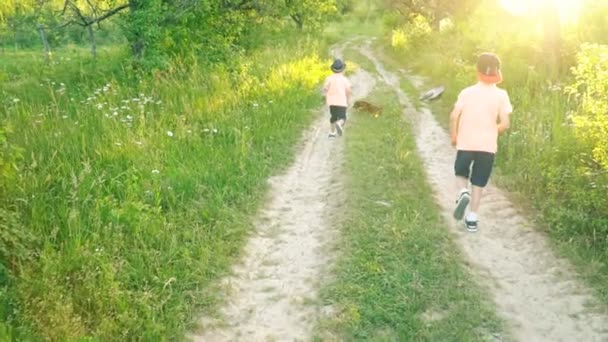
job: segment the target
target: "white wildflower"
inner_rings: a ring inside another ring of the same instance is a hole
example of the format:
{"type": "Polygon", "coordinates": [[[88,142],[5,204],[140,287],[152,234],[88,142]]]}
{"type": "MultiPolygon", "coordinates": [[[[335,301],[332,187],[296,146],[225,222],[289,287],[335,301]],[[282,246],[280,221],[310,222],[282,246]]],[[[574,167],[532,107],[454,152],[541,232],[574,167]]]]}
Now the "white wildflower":
{"type": "Polygon", "coordinates": [[[118,142],[113,143],[117,146],[122,146],[122,143],[118,142]]]}
{"type": "Polygon", "coordinates": [[[63,119],[67,119],[69,117],[67,115],[63,115],[62,117],[63,119]]]}
{"type": "Polygon", "coordinates": [[[138,145],[142,145],[142,143],[143,142],[139,141],[134,142],[138,145]]]}
{"type": "Polygon", "coordinates": [[[170,137],[173,137],[174,135],[175,134],[171,131],[167,131],[167,135],[170,137]]]}
{"type": "Polygon", "coordinates": [[[219,132],[218,131],[217,129],[213,129],[213,132],[214,134],[219,132]]]}
{"type": "Polygon", "coordinates": [[[151,171],[153,172],[151,173],[155,174],[159,174],[161,172],[157,169],[155,169],[151,171]]]}
{"type": "Polygon", "coordinates": [[[20,99],[19,98],[15,98],[14,97],[13,102],[16,103],[20,102],[20,99]]]}

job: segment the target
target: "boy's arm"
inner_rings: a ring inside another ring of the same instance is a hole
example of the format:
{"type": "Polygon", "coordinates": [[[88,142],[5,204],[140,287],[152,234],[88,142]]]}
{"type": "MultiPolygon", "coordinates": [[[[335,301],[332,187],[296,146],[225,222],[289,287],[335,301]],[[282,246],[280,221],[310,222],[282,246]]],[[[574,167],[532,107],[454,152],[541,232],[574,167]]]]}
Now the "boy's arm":
{"type": "Polygon", "coordinates": [[[347,80],[346,86],[346,90],[347,102],[349,103],[351,102],[352,94],[352,87],[351,83],[347,80]]]}
{"type": "Polygon", "coordinates": [[[461,112],[461,110],[455,106],[450,115],[450,134],[452,145],[456,145],[457,141],[458,131],[458,124],[461,112]]]}
{"type": "Polygon", "coordinates": [[[498,133],[501,134],[508,130],[510,126],[510,117],[511,113],[510,110],[507,114],[507,112],[501,112],[499,116],[500,121],[498,125],[498,133]]]}
{"type": "Polygon", "coordinates": [[[322,90],[322,95],[325,96],[326,96],[327,92],[329,88],[329,78],[325,80],[322,90]]]}
{"type": "Polygon", "coordinates": [[[508,94],[505,91],[503,99],[503,104],[501,107],[499,114],[499,123],[497,128],[499,134],[504,133],[510,126],[510,116],[513,110],[508,94]]]}

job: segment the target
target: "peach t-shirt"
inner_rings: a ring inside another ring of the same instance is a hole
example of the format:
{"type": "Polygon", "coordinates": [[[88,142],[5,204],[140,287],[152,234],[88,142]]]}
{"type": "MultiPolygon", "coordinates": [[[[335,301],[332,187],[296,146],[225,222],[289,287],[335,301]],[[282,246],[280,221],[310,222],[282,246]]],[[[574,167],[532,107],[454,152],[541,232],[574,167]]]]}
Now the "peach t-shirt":
{"type": "Polygon", "coordinates": [[[341,73],[335,73],[327,78],[324,85],[324,90],[326,93],[326,102],[328,106],[337,106],[348,107],[348,102],[347,95],[351,88],[351,84],[347,78],[341,73]]]}
{"type": "Polygon", "coordinates": [[[460,112],[457,141],[457,149],[464,151],[478,151],[496,153],[497,149],[498,127],[497,128],[498,119],[500,114],[510,114],[513,109],[506,91],[495,86],[479,82],[475,85],[468,87],[461,92],[455,105],[455,109],[460,112]]]}

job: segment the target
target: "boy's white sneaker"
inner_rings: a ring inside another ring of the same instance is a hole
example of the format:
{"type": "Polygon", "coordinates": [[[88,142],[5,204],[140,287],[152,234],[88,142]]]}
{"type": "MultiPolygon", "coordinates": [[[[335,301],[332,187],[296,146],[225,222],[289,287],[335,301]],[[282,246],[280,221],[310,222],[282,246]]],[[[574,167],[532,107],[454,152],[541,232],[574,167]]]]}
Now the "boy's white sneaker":
{"type": "Polygon", "coordinates": [[[458,221],[463,219],[466,209],[470,201],[470,194],[469,190],[465,189],[463,189],[460,193],[459,197],[456,202],[456,207],[453,213],[453,217],[458,221]]]}
{"type": "Polygon", "coordinates": [[[334,139],[336,138],[336,134],[334,133],[329,133],[328,138],[330,139],[334,139]]]}
{"type": "Polygon", "coordinates": [[[478,229],[478,218],[476,214],[472,212],[470,212],[464,220],[465,226],[469,232],[476,232],[478,229]]]}

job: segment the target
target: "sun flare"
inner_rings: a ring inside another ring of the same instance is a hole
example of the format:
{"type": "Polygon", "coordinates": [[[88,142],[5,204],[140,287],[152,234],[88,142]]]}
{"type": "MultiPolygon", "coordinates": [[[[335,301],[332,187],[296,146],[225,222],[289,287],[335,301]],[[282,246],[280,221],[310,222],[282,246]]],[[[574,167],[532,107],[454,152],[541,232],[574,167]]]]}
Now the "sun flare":
{"type": "Polygon", "coordinates": [[[514,15],[521,16],[532,16],[537,14],[549,3],[553,2],[560,14],[562,21],[567,22],[576,21],[584,5],[585,0],[499,0],[500,5],[507,11],[514,15]]]}

